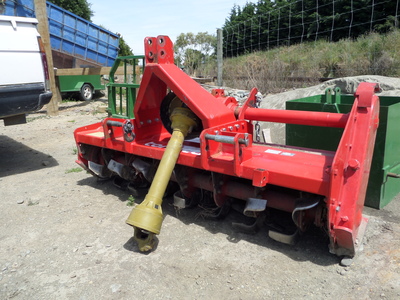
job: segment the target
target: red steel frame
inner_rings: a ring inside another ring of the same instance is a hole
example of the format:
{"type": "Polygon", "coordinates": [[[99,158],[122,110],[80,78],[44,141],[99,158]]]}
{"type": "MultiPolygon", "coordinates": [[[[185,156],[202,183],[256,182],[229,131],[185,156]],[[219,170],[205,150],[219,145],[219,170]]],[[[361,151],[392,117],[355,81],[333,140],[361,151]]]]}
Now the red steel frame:
{"type": "MultiPolygon", "coordinates": [[[[164,127],[161,121],[160,106],[169,88],[191,110],[195,113],[200,120],[203,128],[198,139],[186,140],[177,162],[178,165],[249,179],[254,187],[268,187],[269,184],[324,196],[327,212],[327,228],[331,242],[330,247],[332,252],[341,255],[354,255],[365,220],[362,213],[372,154],[378,122],[379,108],[379,99],[375,94],[379,86],[372,83],[361,83],[356,91],[354,104],[349,114],[297,111],[274,110],[255,108],[255,95],[257,91],[253,90],[245,104],[240,107],[233,97],[225,97],[222,90],[215,90],[210,94],[175,65],[173,59],[173,44],[167,36],[145,38],[146,65],[134,110],[135,119],[127,120],[107,118],[98,123],[79,128],[74,133],[78,149],[85,144],[154,159],[160,160],[171,135],[164,127]],[[253,120],[317,126],[338,127],[345,129],[337,151],[320,151],[288,148],[277,145],[267,145],[253,144],[253,120]],[[131,121],[134,126],[133,133],[135,138],[131,141],[124,138],[122,127],[112,126],[110,121],[124,122],[131,121]],[[223,138],[229,139],[229,143],[219,140],[223,138]]],[[[88,161],[79,150],[77,162],[84,167],[88,167],[88,161]]],[[[221,207],[225,201],[223,197],[215,202],[221,207]]]]}

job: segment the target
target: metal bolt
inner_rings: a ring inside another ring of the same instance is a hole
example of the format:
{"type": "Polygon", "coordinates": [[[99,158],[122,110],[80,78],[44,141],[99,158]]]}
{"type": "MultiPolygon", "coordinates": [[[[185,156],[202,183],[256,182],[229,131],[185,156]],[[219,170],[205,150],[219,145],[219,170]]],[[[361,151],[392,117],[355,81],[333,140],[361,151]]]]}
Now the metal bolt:
{"type": "Polygon", "coordinates": [[[353,158],[354,159],[350,159],[348,163],[349,167],[354,170],[356,170],[360,168],[360,164],[358,160],[353,158]]]}

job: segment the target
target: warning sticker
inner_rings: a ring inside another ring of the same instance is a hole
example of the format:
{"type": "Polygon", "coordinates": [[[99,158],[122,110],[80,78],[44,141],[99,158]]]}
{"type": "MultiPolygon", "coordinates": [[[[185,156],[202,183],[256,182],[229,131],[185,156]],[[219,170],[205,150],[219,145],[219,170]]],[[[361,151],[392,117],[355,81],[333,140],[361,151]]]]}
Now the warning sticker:
{"type": "Polygon", "coordinates": [[[266,153],[279,155],[288,156],[294,156],[295,154],[296,153],[284,152],[283,152],[279,150],[272,149],[268,149],[264,151],[266,153]]]}
{"type": "Polygon", "coordinates": [[[271,149],[267,149],[265,152],[265,153],[276,154],[280,154],[282,151],[271,149]]]}
{"type": "Polygon", "coordinates": [[[292,156],[296,155],[293,153],[283,152],[281,153],[280,154],[280,155],[287,156],[292,156]]]}

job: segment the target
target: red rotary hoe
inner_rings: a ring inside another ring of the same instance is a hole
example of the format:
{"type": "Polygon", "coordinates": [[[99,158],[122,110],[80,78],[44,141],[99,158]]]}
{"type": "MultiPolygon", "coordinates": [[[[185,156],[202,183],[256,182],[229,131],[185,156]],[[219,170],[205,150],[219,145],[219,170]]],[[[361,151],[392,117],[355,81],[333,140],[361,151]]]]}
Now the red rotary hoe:
{"type": "MultiPolygon", "coordinates": [[[[339,255],[354,256],[363,234],[367,221],[362,214],[374,143],[379,120],[379,99],[375,94],[379,87],[372,83],[361,83],[356,91],[351,112],[347,114],[301,111],[274,110],[257,108],[256,89],[252,90],[246,102],[240,106],[234,97],[225,97],[223,89],[216,89],[209,93],[174,64],[173,45],[167,36],[145,38],[145,68],[134,108],[134,118],[109,117],[97,123],[79,128],[74,132],[78,150],[78,164],[93,174],[103,178],[116,176],[125,180],[133,187],[149,187],[144,201],[134,207],[126,222],[134,227],[134,237],[141,251],[149,251],[154,247],[155,235],[160,233],[163,218],[162,201],[167,188],[172,182],[179,188],[174,198],[175,205],[181,208],[196,205],[207,195],[216,217],[222,217],[228,212],[230,207],[239,208],[246,216],[254,218],[254,225],[235,224],[238,228],[252,230],[265,224],[273,214],[283,210],[289,216],[296,233],[304,231],[310,224],[323,228],[330,237],[330,252],[339,255]],[[253,125],[255,121],[343,128],[343,134],[336,151],[327,151],[253,142],[253,125]]],[[[294,234],[270,228],[269,234],[271,238],[284,242],[292,242],[294,234]]]]}

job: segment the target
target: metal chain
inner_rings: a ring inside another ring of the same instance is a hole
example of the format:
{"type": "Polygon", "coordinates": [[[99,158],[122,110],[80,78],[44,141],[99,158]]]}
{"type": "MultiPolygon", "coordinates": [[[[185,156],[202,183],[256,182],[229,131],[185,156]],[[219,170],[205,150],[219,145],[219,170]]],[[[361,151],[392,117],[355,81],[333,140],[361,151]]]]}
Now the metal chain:
{"type": "Polygon", "coordinates": [[[260,137],[261,127],[258,121],[257,121],[255,125],[255,133],[256,133],[255,137],[255,141],[258,143],[260,143],[260,137]]]}
{"type": "MultiPolygon", "coordinates": [[[[258,143],[260,143],[261,139],[261,127],[259,123],[259,121],[258,120],[255,124],[255,141],[258,143]]],[[[256,95],[255,108],[259,108],[260,106],[261,101],[261,97],[258,95],[256,95]]]]}

